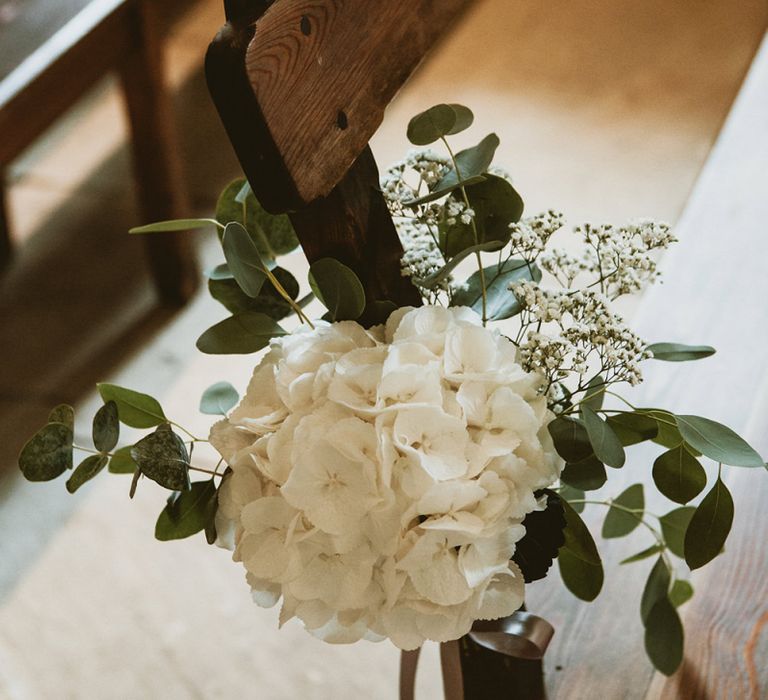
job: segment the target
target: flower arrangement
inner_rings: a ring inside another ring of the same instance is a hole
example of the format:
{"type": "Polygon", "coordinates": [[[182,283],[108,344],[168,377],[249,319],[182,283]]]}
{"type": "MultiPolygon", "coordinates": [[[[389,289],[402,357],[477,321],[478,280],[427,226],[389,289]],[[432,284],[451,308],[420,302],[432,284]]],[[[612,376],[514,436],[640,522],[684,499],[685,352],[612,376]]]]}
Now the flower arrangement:
{"type": "Polygon", "coordinates": [[[556,558],[564,584],[581,600],[596,599],[605,575],[596,543],[579,515],[589,503],[606,510],[602,537],[621,537],[642,526],[651,534],[650,545],[621,564],[656,557],[640,604],[647,652],[656,669],[671,675],[682,661],[684,633],[677,610],[694,592],[680,570],[700,568],[721,553],[733,519],[733,502],[721,475],[722,466],[764,467],[764,460],[730,428],[705,418],[634,406],[616,390],[639,383],[646,360],[691,361],[712,355],[714,348],[666,342],[648,344],[628,327],[612,305],[619,297],[638,292],[657,278],[656,253],[676,242],[667,225],[645,220],[622,226],[584,224],[570,232],[580,251],[552,245],[566,234],[563,215],[550,211],[523,219],[523,201],[505,172],[491,165],[499,139],[492,133],[473,147],[454,153],[447,138],[471,126],[473,113],[465,106],[440,104],[414,117],[407,128],[410,141],[420,148],[385,172],[381,187],[403,244],[402,271],[420,291],[425,306],[398,308],[386,299],[368,299],[353,270],[328,257],[309,266],[309,293],[299,299],[300,284],[277,260],[299,245],[288,218],[264,212],[245,181],[232,182],[220,196],[215,218],[162,222],[132,230],[137,234],[216,226],[226,262],[209,272],[209,291],[232,314],[202,333],[196,344],[205,353],[253,353],[266,349],[241,400],[234,386],[220,381],[204,392],[200,410],[220,417],[208,439],[222,457],[214,470],[194,466],[191,453],[200,440],[169,418],[152,396],[109,384],[98,385],[104,404],[93,419],[93,449],[74,444],[74,409],[60,405],[20,452],[20,469],[31,481],[50,480],[72,470],[74,450],[88,452],[65,483],[72,493],[103,470],[132,474],[131,497],[143,476],[172,492],[154,530],[159,540],[172,540],[204,532],[208,541],[232,549],[259,606],[282,604],[280,620],[298,617],[312,634],[334,643],[389,639],[401,649],[417,649],[425,640],[450,641],[465,635],[476,621],[507,617],[523,605],[526,584],[544,576],[556,558]],[[628,446],[652,442],[661,450],[650,471],[656,488],[675,506],[659,517],[645,511],[644,486],[638,482],[607,501],[586,498],[609,479],[606,467],[623,468],[628,446]],[[152,433],[118,449],[120,423],[152,433]],[[321,320],[310,319],[306,307],[315,297],[328,310],[321,320]],[[294,313],[299,327],[290,333],[278,323],[294,313]],[[707,459],[717,465],[714,479],[701,463],[707,459]],[[445,156],[424,147],[440,142],[445,156]]]}

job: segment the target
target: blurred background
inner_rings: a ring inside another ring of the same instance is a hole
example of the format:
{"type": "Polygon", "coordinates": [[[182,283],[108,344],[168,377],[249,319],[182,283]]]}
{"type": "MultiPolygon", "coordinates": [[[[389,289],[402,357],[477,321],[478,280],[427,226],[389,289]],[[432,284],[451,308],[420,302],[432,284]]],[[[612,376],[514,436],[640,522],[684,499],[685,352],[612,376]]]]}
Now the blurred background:
{"type": "MultiPolygon", "coordinates": [[[[159,303],[141,239],[125,235],[129,227],[145,222],[140,202],[143,173],[134,178],[122,80],[106,69],[80,97],[68,94],[65,76],[56,78],[43,103],[19,106],[4,123],[3,113],[24,81],[46,80],[46,54],[66,30],[88,33],[88,18],[119,7],[119,0],[0,0],[0,167],[8,248],[0,278],[0,698],[319,698],[394,697],[397,654],[388,646],[339,649],[319,644],[297,627],[275,633],[275,616],[253,607],[238,568],[200,542],[155,543],[151,532],[164,495],[145,487],[131,504],[123,476],[104,477],[72,498],[60,483],[29,485],[20,479],[15,459],[23,443],[44,421],[50,407],[63,401],[76,404],[84,433],[95,405],[94,382],[107,380],[154,394],[177,420],[204,433],[207,421],[195,414],[201,389],[222,378],[244,387],[253,360],[201,357],[193,343],[200,332],[225,315],[202,287],[183,306],[159,303]],[[56,100],[55,118],[31,141],[25,128],[50,106],[56,100]],[[296,661],[284,663],[288,649],[296,661]]],[[[677,222],[765,34],[768,15],[766,0],[633,1],[629,0],[477,0],[392,104],[372,144],[381,169],[408,151],[405,129],[409,116],[437,102],[467,103],[477,115],[468,142],[494,129],[502,141],[495,161],[510,170],[531,214],[548,207],[562,210],[572,223],[650,217],[677,222]]],[[[165,0],[153,3],[152,28],[165,60],[161,77],[167,87],[174,167],[163,174],[186,216],[211,216],[219,190],[240,171],[207,93],[201,67],[206,46],[224,19],[220,0],[165,0]]],[[[214,235],[189,233],[200,270],[221,261],[214,235]]],[[[67,69],[73,80],[96,70],[92,56],[107,49],[96,44],[67,69]]],[[[436,697],[436,676],[426,672],[421,679],[423,697],[436,697]]],[[[297,253],[291,265],[300,272],[304,263],[297,253]]],[[[138,91],[157,86],[138,80],[138,91]]],[[[564,689],[556,697],[581,697],[564,689]]]]}

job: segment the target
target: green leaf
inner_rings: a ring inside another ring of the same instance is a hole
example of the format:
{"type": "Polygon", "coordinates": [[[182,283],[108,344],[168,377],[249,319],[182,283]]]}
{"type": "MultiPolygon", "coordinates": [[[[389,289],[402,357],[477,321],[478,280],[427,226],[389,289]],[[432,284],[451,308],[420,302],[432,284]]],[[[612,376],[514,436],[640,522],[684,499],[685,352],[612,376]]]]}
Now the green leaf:
{"type": "Polygon", "coordinates": [[[126,425],[136,428],[149,428],[164,423],[167,419],[158,401],[149,395],[111,384],[101,383],[96,385],[104,402],[114,401],[117,406],[119,420],[126,425]]]}
{"type": "Polygon", "coordinates": [[[580,462],[572,463],[567,463],[560,476],[562,482],[570,486],[583,491],[597,490],[605,484],[607,477],[604,465],[593,455],[591,455],[580,462]]]}
{"type": "Polygon", "coordinates": [[[676,508],[660,518],[660,523],[665,543],[671,552],[677,556],[683,558],[684,556],[684,541],[686,532],[691,519],[697,508],[691,506],[676,508]]]}
{"type": "MultiPolygon", "coordinates": [[[[291,314],[293,310],[290,304],[280,295],[272,284],[264,284],[258,296],[252,298],[245,294],[233,278],[209,279],[208,288],[211,296],[233,314],[245,311],[258,311],[266,314],[275,320],[279,320],[291,314]]],[[[290,272],[280,267],[275,267],[271,272],[292,299],[296,299],[299,292],[299,284],[290,272]]]]}
{"type": "Polygon", "coordinates": [[[181,493],[176,492],[169,497],[166,505],[157,520],[155,530],[156,539],[166,541],[185,538],[204,530],[210,518],[211,508],[215,513],[217,494],[215,484],[212,480],[193,483],[190,489],[181,493]]]}
{"type": "Polygon", "coordinates": [[[230,222],[226,226],[222,239],[222,246],[229,270],[244,293],[250,297],[257,297],[267,279],[267,274],[270,264],[262,259],[261,254],[246,229],[240,224],[236,222],[230,222]]]}
{"type": "Polygon", "coordinates": [[[640,443],[644,441],[654,439],[657,435],[659,430],[657,422],[649,415],[642,413],[623,413],[612,415],[607,418],[607,422],[619,439],[624,447],[640,443]]]}
{"type": "Polygon", "coordinates": [[[74,493],[84,484],[96,476],[106,466],[109,459],[106,455],[91,455],[83,460],[78,466],[66,483],[66,488],[69,493],[74,493]]]}
{"type": "Polygon", "coordinates": [[[622,565],[637,562],[655,555],[663,551],[664,547],[658,544],[655,544],[631,556],[624,559],[619,563],[622,565]]]}
{"type": "Polygon", "coordinates": [[[35,434],[23,447],[18,460],[19,466],[25,478],[30,481],[47,481],[57,477],[72,467],[73,455],[73,431],[70,426],[60,423],[48,423],[35,434]]]}
{"type": "Polygon", "coordinates": [[[705,488],[707,479],[705,470],[696,458],[690,454],[684,445],[680,445],[660,455],[654,462],[652,475],[655,483],[660,492],[668,498],[678,503],[686,503],[699,494],[705,488]]]}
{"type": "Polygon", "coordinates": [[[315,262],[310,266],[309,275],[310,286],[316,297],[328,310],[335,321],[352,320],[359,318],[365,307],[365,293],[362,285],[356,274],[347,266],[332,258],[324,258],[315,262]]]}
{"type": "Polygon", "coordinates": [[[496,150],[500,142],[498,136],[492,133],[487,136],[477,145],[457,153],[455,159],[459,170],[451,169],[435,186],[429,194],[403,203],[407,206],[415,206],[436,200],[459,188],[475,184],[485,179],[484,175],[491,163],[496,150]]]}
{"type": "Polygon", "coordinates": [[[222,263],[210,269],[205,272],[206,277],[210,280],[234,280],[233,276],[226,263],[222,263]]]}
{"type": "Polygon", "coordinates": [[[202,395],[199,409],[201,413],[212,415],[221,415],[226,416],[230,409],[236,405],[239,399],[239,395],[236,389],[228,382],[222,381],[209,386],[202,395]]]}
{"type": "Polygon", "coordinates": [[[172,431],[168,424],[162,424],[152,433],[135,444],[131,450],[131,456],[138,466],[141,473],[165,488],[178,491],[184,491],[190,489],[189,470],[189,458],[186,447],[182,439],[172,431]]]}
{"type": "Polygon", "coordinates": [[[684,546],[685,561],[692,570],[702,567],[717,556],[722,550],[731,528],[734,512],[734,506],[731,494],[719,477],[715,484],[699,505],[691,519],[685,535],[684,546]]]}
{"type": "Polygon", "coordinates": [[[684,631],[678,614],[674,606],[670,603],[669,599],[665,597],[656,602],[648,615],[645,631],[645,647],[649,658],[656,669],[668,676],[672,675],[679,667],[682,662],[684,647],[684,631]]]}
{"type": "Polygon", "coordinates": [[[568,589],[577,597],[586,601],[594,600],[601,590],[604,578],[603,567],[594,541],[588,529],[574,509],[564,501],[562,502],[566,523],[564,531],[565,542],[558,552],[558,563],[562,579],[568,589]]]}
{"type": "Polygon", "coordinates": [[[675,362],[687,361],[701,359],[715,354],[715,349],[709,346],[699,346],[687,345],[676,343],[656,343],[648,346],[647,348],[652,354],[654,359],[675,362]]]}
{"type": "Polygon", "coordinates": [[[272,319],[264,313],[249,311],[236,314],[216,324],[204,332],[197,341],[197,348],[202,352],[208,354],[247,354],[255,352],[267,346],[272,338],[285,335],[288,333],[272,319]]]}
{"type": "Polygon", "coordinates": [[[131,452],[132,446],[126,446],[114,452],[109,462],[108,471],[115,474],[132,474],[137,470],[137,465],[131,456],[131,452]]]}
{"type": "Polygon", "coordinates": [[[398,308],[396,304],[389,300],[376,300],[369,303],[369,307],[370,321],[372,325],[376,325],[385,323],[391,314],[393,312],[398,308]]]}
{"type": "Polygon", "coordinates": [[[288,216],[284,214],[273,215],[264,210],[254,195],[244,178],[239,178],[229,183],[220,196],[216,208],[216,219],[223,226],[231,222],[237,222],[245,227],[262,256],[270,260],[277,256],[289,253],[299,245],[298,239],[288,216]]]}
{"type": "Polygon", "coordinates": [[[559,416],[548,424],[548,430],[552,438],[556,451],[566,462],[577,463],[592,455],[593,451],[585,428],[582,422],[574,418],[566,416],[559,416]]]}
{"type": "Polygon", "coordinates": [[[619,496],[612,500],[611,505],[604,522],[602,532],[603,538],[613,538],[625,536],[630,533],[640,524],[645,506],[643,484],[634,484],[623,491],[619,496]],[[612,506],[620,506],[638,512],[630,513],[612,506]]]}
{"type": "Polygon", "coordinates": [[[448,276],[463,260],[477,252],[488,251],[497,251],[501,246],[497,241],[485,242],[464,250],[451,259],[446,265],[433,274],[423,278],[413,278],[413,282],[417,285],[426,289],[431,289],[448,276]]]}
{"type": "Polygon", "coordinates": [[[585,507],[585,503],[574,503],[574,501],[581,501],[585,499],[585,492],[570,486],[566,484],[561,486],[558,492],[562,499],[567,500],[575,512],[582,513],[585,507]]]}
{"type": "Polygon", "coordinates": [[[651,611],[655,605],[660,600],[666,600],[668,595],[671,579],[670,572],[663,557],[659,556],[654,566],[651,570],[642,594],[640,610],[641,618],[644,624],[646,624],[651,611]]]}
{"type": "Polygon", "coordinates": [[[105,403],[96,413],[93,420],[92,433],[92,439],[97,450],[101,452],[109,452],[116,446],[119,436],[119,422],[117,405],[115,401],[111,400],[105,403]]]}
{"type": "Polygon", "coordinates": [[[438,104],[414,116],[409,122],[407,129],[407,136],[410,142],[416,145],[428,145],[447,135],[452,135],[467,129],[473,122],[474,116],[470,109],[462,105],[456,104],[438,104]]]}
{"type": "Polygon", "coordinates": [[[710,419],[691,415],[677,415],[676,420],[681,434],[687,443],[704,455],[718,462],[732,466],[755,467],[763,467],[765,462],[757,452],[731,429],[710,419]]]}
{"type": "Polygon", "coordinates": [[[582,404],[590,408],[593,412],[601,409],[604,401],[606,387],[604,378],[598,374],[590,380],[586,389],[582,400],[582,404]]]}
{"type": "MultiPolygon", "coordinates": [[[[487,302],[487,320],[501,320],[509,318],[520,312],[521,306],[516,296],[509,288],[510,284],[524,280],[540,281],[542,272],[534,263],[528,263],[524,260],[510,259],[500,264],[495,264],[485,268],[483,272],[485,279],[487,302]]],[[[453,295],[451,306],[469,306],[479,314],[482,314],[482,281],[480,272],[476,271],[467,280],[464,286],[459,288],[453,295]]]]}
{"type": "Polygon", "coordinates": [[[694,591],[692,585],[687,581],[678,578],[673,584],[672,588],[669,594],[669,600],[677,609],[692,598],[694,591]]]}
{"type": "Polygon", "coordinates": [[[51,411],[48,418],[48,423],[60,423],[66,425],[74,432],[75,415],[73,406],[66,404],[60,404],[51,411]]]}
{"type": "Polygon", "coordinates": [[[161,232],[170,232],[185,231],[204,228],[208,228],[212,226],[219,227],[219,222],[213,219],[201,218],[199,219],[182,219],[161,221],[129,229],[129,234],[141,234],[161,232]]]}
{"type": "Polygon", "coordinates": [[[604,464],[617,468],[622,467],[625,461],[625,453],[620,441],[610,426],[588,406],[582,403],[581,410],[581,415],[595,455],[604,464]]]}
{"type": "MultiPolygon", "coordinates": [[[[675,447],[685,442],[677,426],[677,418],[674,414],[659,408],[642,408],[637,411],[648,416],[655,419],[658,431],[652,441],[659,445],[670,448],[675,447]]],[[[697,456],[701,453],[696,452],[693,456],[697,456]]]]}
{"type": "MultiPolygon", "coordinates": [[[[469,204],[475,215],[473,222],[465,224],[459,219],[450,225],[446,212],[439,226],[439,234],[440,248],[447,258],[453,257],[466,248],[476,244],[491,241],[498,241],[500,247],[510,241],[511,232],[508,225],[521,219],[524,206],[523,200],[507,179],[486,172],[482,181],[466,186],[465,190],[469,204]]],[[[463,194],[455,189],[451,198],[464,203],[463,194]]]]}

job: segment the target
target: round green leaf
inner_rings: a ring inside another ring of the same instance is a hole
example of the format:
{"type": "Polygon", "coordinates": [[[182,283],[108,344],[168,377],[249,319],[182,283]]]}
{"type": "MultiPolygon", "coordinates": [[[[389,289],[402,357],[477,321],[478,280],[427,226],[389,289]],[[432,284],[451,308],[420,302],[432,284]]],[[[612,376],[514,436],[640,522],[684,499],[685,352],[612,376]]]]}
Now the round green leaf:
{"type": "Polygon", "coordinates": [[[590,380],[584,393],[582,404],[590,408],[593,412],[601,409],[604,401],[606,385],[603,377],[598,374],[590,380]]]}
{"type": "Polygon", "coordinates": [[[699,505],[691,519],[686,532],[684,542],[685,561],[692,570],[702,567],[717,556],[722,550],[731,528],[734,512],[734,506],[731,494],[719,477],[715,484],[699,505]]]}
{"type": "Polygon", "coordinates": [[[622,445],[626,447],[656,438],[659,430],[657,422],[649,415],[642,413],[620,413],[608,417],[606,421],[617,436],[622,445]]]}
{"type": "Polygon", "coordinates": [[[47,481],[57,477],[72,467],[73,455],[73,432],[71,426],[60,423],[48,423],[35,434],[23,447],[18,460],[19,466],[25,478],[30,481],[47,481]]]}
{"type": "Polygon", "coordinates": [[[548,424],[548,429],[557,452],[566,462],[577,463],[592,455],[592,447],[587,433],[582,422],[574,418],[566,416],[559,416],[548,424]]]}
{"type": "Polygon", "coordinates": [[[69,493],[74,493],[84,484],[96,476],[106,465],[109,458],[105,455],[91,455],[83,460],[78,466],[66,483],[66,488],[69,493]]]}
{"type": "MultiPolygon", "coordinates": [[[[208,279],[208,288],[212,297],[223,305],[230,313],[234,314],[246,311],[258,311],[266,314],[275,320],[279,320],[291,314],[293,310],[291,306],[277,291],[273,284],[268,283],[263,285],[259,294],[253,298],[244,293],[237,282],[231,278],[208,279]]],[[[292,299],[296,299],[299,292],[299,284],[290,272],[280,267],[275,267],[272,271],[273,275],[292,299]]]]}
{"type": "Polygon", "coordinates": [[[666,597],[657,602],[649,613],[645,629],[645,647],[649,658],[656,669],[668,676],[672,675],[679,667],[682,662],[684,646],[684,634],[682,624],[675,608],[666,597]]]}
{"type": "Polygon", "coordinates": [[[229,269],[237,283],[246,295],[257,298],[267,278],[267,269],[269,269],[269,263],[263,259],[259,251],[248,232],[242,225],[236,222],[231,222],[226,225],[222,239],[222,246],[229,269]]]}
{"type": "Polygon", "coordinates": [[[92,438],[96,449],[102,452],[109,452],[116,446],[119,436],[119,422],[117,405],[115,401],[111,400],[105,403],[96,413],[93,420],[92,433],[92,438]]]}
{"type": "Polygon", "coordinates": [[[604,464],[617,468],[622,467],[625,461],[625,453],[620,441],[613,429],[588,406],[583,404],[581,408],[581,415],[595,455],[604,464]]]}
{"type": "Polygon", "coordinates": [[[687,345],[676,343],[655,343],[647,347],[647,350],[651,352],[654,359],[675,362],[690,361],[705,358],[716,353],[715,349],[709,346],[699,346],[687,345]]]}
{"type": "Polygon", "coordinates": [[[248,311],[236,314],[216,324],[204,332],[197,341],[197,348],[202,352],[208,354],[247,354],[256,352],[267,346],[272,338],[286,335],[286,331],[267,315],[259,312],[248,311]]]}
{"type": "Polygon", "coordinates": [[[349,320],[355,320],[362,314],[366,302],[364,289],[356,274],[347,266],[332,258],[324,258],[315,262],[310,266],[309,275],[309,283],[315,295],[328,310],[334,321],[349,320]]]}
{"type": "Polygon", "coordinates": [[[189,457],[183,440],[173,432],[168,424],[158,426],[157,430],[136,443],[131,450],[131,456],[138,466],[140,472],[160,485],[171,490],[182,491],[190,489],[189,472],[189,457]]]}
{"type": "Polygon", "coordinates": [[[650,572],[643,591],[641,599],[640,612],[643,623],[646,624],[651,611],[658,601],[667,599],[669,591],[671,579],[671,575],[668,567],[663,557],[659,556],[656,562],[650,572]]]}
{"type": "Polygon", "coordinates": [[[156,523],[155,532],[156,539],[166,541],[185,538],[191,536],[204,529],[211,516],[211,509],[215,515],[217,495],[215,484],[212,479],[207,481],[193,483],[189,490],[179,493],[175,493],[170,496],[166,506],[161,513],[156,523]]]}
{"type": "Polygon", "coordinates": [[[677,415],[676,420],[681,434],[687,443],[704,455],[718,462],[732,466],[755,467],[763,467],[765,462],[755,450],[731,429],[710,419],[691,415],[677,415]]]}
{"type": "Polygon", "coordinates": [[[126,446],[116,451],[112,456],[108,465],[108,472],[117,474],[132,474],[136,471],[137,466],[130,453],[133,446],[126,446]]]}
{"type": "Polygon", "coordinates": [[[236,389],[228,382],[222,381],[209,386],[202,395],[200,405],[200,412],[211,415],[221,415],[226,416],[230,409],[236,405],[239,399],[239,395],[236,389]]]}
{"type": "Polygon", "coordinates": [[[699,494],[705,488],[707,479],[705,470],[696,458],[691,455],[683,444],[660,455],[654,462],[652,475],[655,483],[660,492],[668,498],[678,503],[686,503],[699,494]]]}
{"type": "Polygon", "coordinates": [[[593,454],[577,463],[567,463],[560,476],[562,482],[576,489],[583,491],[597,490],[603,486],[607,479],[606,471],[604,466],[593,454]]]}
{"type": "Polygon", "coordinates": [[[566,521],[566,526],[564,530],[565,542],[558,552],[558,563],[561,576],[567,588],[577,597],[586,601],[595,600],[602,587],[604,576],[602,564],[598,551],[590,532],[574,509],[566,501],[561,501],[566,521]]]}
{"type": "Polygon", "coordinates": [[[101,383],[96,386],[104,402],[114,401],[117,406],[119,420],[130,427],[139,428],[148,428],[156,426],[167,420],[161,407],[157,400],[146,394],[138,392],[112,384],[101,383]]]}
{"type": "Polygon", "coordinates": [[[407,129],[407,136],[410,142],[416,145],[427,145],[433,143],[444,136],[458,133],[466,129],[472,124],[474,117],[470,109],[462,105],[456,104],[438,104],[414,116],[409,122],[407,129]]]}
{"type": "Polygon", "coordinates": [[[66,425],[74,432],[75,415],[73,406],[66,404],[60,404],[51,411],[48,418],[48,423],[60,423],[66,425]]]}
{"type": "Polygon", "coordinates": [[[644,509],[644,493],[642,484],[633,484],[612,501],[612,504],[638,512],[631,513],[619,508],[611,507],[606,516],[602,530],[602,537],[607,538],[613,538],[625,536],[634,530],[641,522],[644,509]]]}
{"type": "Polygon", "coordinates": [[[687,581],[679,579],[675,581],[669,594],[669,600],[677,609],[686,602],[692,598],[694,591],[692,585],[687,581]]]}
{"type": "Polygon", "coordinates": [[[669,550],[678,557],[684,558],[684,540],[688,526],[696,508],[692,506],[686,506],[684,507],[676,508],[660,518],[660,523],[664,540],[669,550]]]}

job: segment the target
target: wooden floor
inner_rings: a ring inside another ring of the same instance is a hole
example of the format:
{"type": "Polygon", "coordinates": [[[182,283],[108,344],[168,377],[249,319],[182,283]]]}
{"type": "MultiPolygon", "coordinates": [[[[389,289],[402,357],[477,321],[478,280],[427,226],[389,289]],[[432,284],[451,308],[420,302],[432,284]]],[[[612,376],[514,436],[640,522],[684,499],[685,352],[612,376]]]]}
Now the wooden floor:
{"type": "MultiPolygon", "coordinates": [[[[77,401],[85,416],[93,402],[92,382],[106,378],[160,395],[168,414],[203,432],[207,421],[194,414],[199,391],[221,377],[243,385],[253,361],[200,358],[191,339],[222,314],[203,295],[174,319],[153,311],[139,245],[122,233],[135,219],[120,114],[113,90],[106,84],[44,143],[15,165],[11,205],[25,246],[0,287],[0,699],[96,698],[394,698],[397,655],[389,645],[329,646],[318,643],[294,625],[278,633],[274,615],[252,606],[238,566],[197,541],[165,545],[152,540],[153,523],[164,496],[150,485],[129,503],[124,479],[105,477],[79,497],[68,497],[61,483],[29,485],[17,478],[12,457],[53,402],[77,401]]],[[[559,206],[573,218],[651,215],[677,221],[766,26],[764,2],[640,3],[628,2],[548,3],[483,0],[393,105],[373,146],[382,164],[407,149],[403,130],[408,115],[435,101],[465,101],[478,112],[478,133],[495,128],[502,138],[502,154],[532,210],[559,206]]],[[[684,377],[696,388],[684,407],[730,421],[768,452],[760,420],[768,410],[768,373],[755,326],[768,291],[761,263],[767,251],[756,227],[767,219],[765,190],[756,189],[766,152],[768,61],[765,51],[679,225],[682,252],[665,262],[676,275],[643,300],[636,317],[648,337],[714,343],[721,352],[709,365],[692,365],[684,377]],[[729,327],[724,314],[738,309],[739,326],[729,327]],[[699,265],[686,264],[689,255],[698,255],[699,265]],[[689,301],[672,308],[669,299],[689,301]]],[[[755,476],[741,471],[728,482],[738,492],[736,534],[715,575],[705,571],[693,579],[702,595],[686,609],[690,657],[682,672],[668,682],[653,674],[643,655],[636,609],[644,568],[611,573],[602,597],[592,607],[576,603],[562,591],[556,577],[531,591],[531,605],[559,629],[546,663],[551,698],[768,698],[763,660],[768,652],[765,528],[755,476]]],[[[221,18],[217,1],[202,5],[177,30],[171,47],[177,111],[196,213],[209,213],[217,189],[237,171],[197,70],[200,52],[221,18]]],[[[674,403],[679,387],[661,367],[641,390],[645,401],[674,403]]],[[[438,698],[433,655],[420,679],[421,698],[438,698]]],[[[211,240],[201,240],[205,259],[217,258],[211,240]]],[[[611,562],[623,553],[623,543],[605,549],[611,562]]]]}

